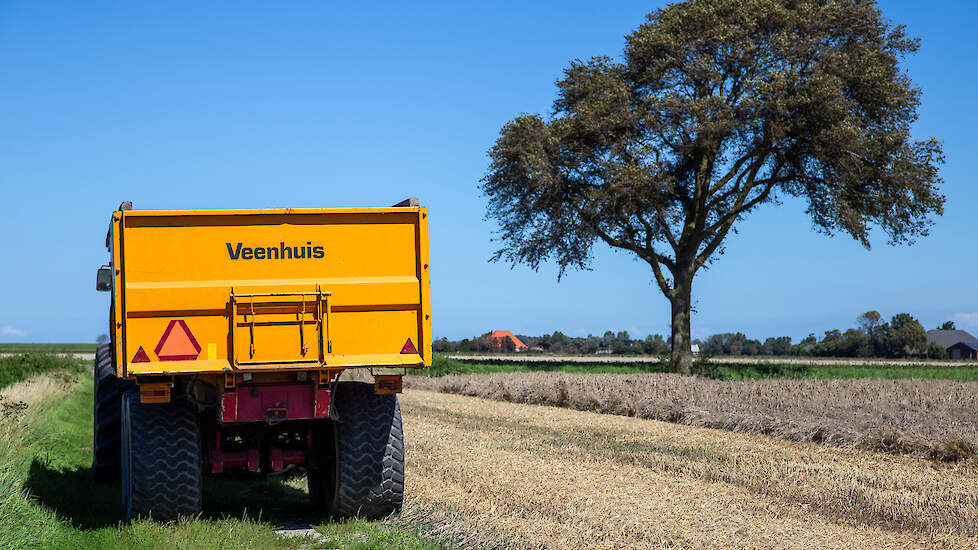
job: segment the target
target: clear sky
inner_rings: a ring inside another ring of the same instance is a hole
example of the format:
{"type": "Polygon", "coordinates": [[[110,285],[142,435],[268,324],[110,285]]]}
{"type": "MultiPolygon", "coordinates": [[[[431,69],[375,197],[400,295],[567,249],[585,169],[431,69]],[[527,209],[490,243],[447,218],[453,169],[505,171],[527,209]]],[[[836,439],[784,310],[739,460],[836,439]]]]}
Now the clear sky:
{"type": "MultiPolygon", "coordinates": [[[[5,0],[0,9],[0,341],[91,341],[107,327],[108,295],[94,291],[95,270],[106,261],[104,238],[111,210],[128,199],[139,209],[386,206],[413,195],[429,206],[434,334],[455,339],[499,328],[532,335],[560,330],[573,336],[627,329],[631,334],[668,333],[669,306],[652,281],[647,267],[625,254],[599,248],[592,272],[572,273],[558,284],[553,266],[536,271],[487,262],[494,248],[478,183],[488,167],[487,152],[503,124],[520,113],[549,113],[560,73],[571,59],[621,54],[624,39],[659,2],[165,2],[45,2],[5,0]]],[[[813,232],[800,203],[757,210],[728,241],[727,253],[694,282],[693,336],[740,330],[752,337],[805,334],[853,326],[858,313],[875,308],[886,317],[909,311],[929,328],[950,318],[963,328],[978,330],[978,205],[975,89],[978,85],[978,6],[969,0],[932,2],[890,0],[879,2],[886,15],[923,39],[921,51],[905,65],[925,96],[916,134],[943,138],[948,161],[942,171],[947,210],[928,237],[912,247],[891,248],[880,235],[869,252],[846,236],[828,238],[813,232]]]]}

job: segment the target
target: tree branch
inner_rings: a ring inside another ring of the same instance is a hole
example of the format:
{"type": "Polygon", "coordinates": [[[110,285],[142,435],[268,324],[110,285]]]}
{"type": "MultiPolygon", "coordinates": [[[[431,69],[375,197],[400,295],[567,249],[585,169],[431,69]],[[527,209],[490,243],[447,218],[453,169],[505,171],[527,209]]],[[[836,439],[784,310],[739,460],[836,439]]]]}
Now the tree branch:
{"type": "Polygon", "coordinates": [[[587,222],[601,239],[611,246],[633,251],[649,263],[652,268],[657,283],[660,289],[666,296],[670,295],[672,290],[659,264],[666,265],[671,271],[675,269],[675,263],[668,258],[659,254],[651,249],[647,251],[632,243],[615,238],[602,229],[596,224],[592,224],[587,222]]]}
{"type": "Polygon", "coordinates": [[[745,212],[767,199],[777,182],[776,180],[772,180],[765,187],[762,192],[746,203],[738,199],[739,204],[708,230],[707,234],[713,233],[714,237],[697,257],[696,260],[697,267],[704,265],[711,255],[715,252],[726,236],[738,217],[745,212]]]}
{"type": "MultiPolygon", "coordinates": [[[[674,253],[678,251],[679,246],[677,241],[671,230],[670,226],[667,221],[663,210],[660,206],[656,206],[656,212],[657,218],[662,228],[662,231],[666,238],[669,244],[673,249],[674,253]]],[[[647,231],[650,229],[651,225],[647,221],[640,217],[641,221],[645,223],[647,231]]]]}
{"type": "Polygon", "coordinates": [[[753,149],[751,152],[739,158],[733,165],[728,173],[717,181],[709,190],[708,194],[712,196],[721,189],[734,178],[735,175],[741,174],[741,169],[746,162],[757,156],[759,152],[758,149],[753,149]]]}

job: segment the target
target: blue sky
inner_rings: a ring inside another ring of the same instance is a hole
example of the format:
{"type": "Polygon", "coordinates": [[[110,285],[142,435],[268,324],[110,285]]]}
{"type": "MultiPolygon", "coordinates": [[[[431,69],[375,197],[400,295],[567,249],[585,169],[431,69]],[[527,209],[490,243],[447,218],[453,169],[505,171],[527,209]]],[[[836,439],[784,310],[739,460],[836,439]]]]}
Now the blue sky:
{"type": "MultiPolygon", "coordinates": [[[[106,329],[107,294],[94,292],[95,269],[105,261],[104,237],[110,213],[123,199],[142,209],[385,206],[414,195],[430,208],[434,334],[458,339],[498,328],[534,335],[557,330],[573,335],[625,329],[633,334],[668,333],[669,308],[644,265],[625,254],[599,248],[592,272],[572,273],[558,284],[552,266],[537,271],[486,262],[494,249],[478,182],[487,168],[487,152],[504,122],[521,113],[550,113],[557,78],[571,59],[620,54],[624,39],[659,2],[329,3],[323,2],[0,2],[0,256],[0,341],[91,341],[106,329]]],[[[728,241],[726,254],[694,282],[693,336],[740,330],[752,337],[805,334],[853,326],[857,314],[875,308],[888,317],[906,310],[930,328],[947,319],[978,332],[978,253],[975,249],[977,200],[974,90],[978,84],[978,6],[964,0],[935,3],[896,0],[879,2],[886,15],[923,39],[921,51],[906,66],[925,94],[916,134],[943,138],[948,160],[942,171],[948,204],[931,235],[912,247],[892,248],[880,237],[869,252],[847,237],[828,238],[813,232],[800,203],[757,210],[728,241]]]]}

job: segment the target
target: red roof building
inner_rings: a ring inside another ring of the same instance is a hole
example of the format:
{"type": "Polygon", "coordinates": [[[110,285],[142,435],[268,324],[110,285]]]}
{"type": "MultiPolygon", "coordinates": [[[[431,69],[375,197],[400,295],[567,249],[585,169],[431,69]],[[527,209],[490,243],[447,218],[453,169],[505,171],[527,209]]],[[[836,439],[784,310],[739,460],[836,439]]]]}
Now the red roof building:
{"type": "Polygon", "coordinates": [[[497,349],[503,349],[505,340],[508,339],[512,342],[515,350],[518,351],[523,351],[529,348],[525,344],[509,331],[496,330],[491,333],[491,337],[493,340],[493,346],[497,349]]]}

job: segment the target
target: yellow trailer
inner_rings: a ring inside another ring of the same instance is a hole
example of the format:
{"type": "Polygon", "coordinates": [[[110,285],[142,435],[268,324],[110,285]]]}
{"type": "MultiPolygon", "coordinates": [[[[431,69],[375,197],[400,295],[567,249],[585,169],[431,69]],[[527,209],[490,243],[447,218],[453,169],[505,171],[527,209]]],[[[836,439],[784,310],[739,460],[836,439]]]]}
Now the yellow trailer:
{"type": "Polygon", "coordinates": [[[97,289],[110,292],[110,343],[100,347],[95,360],[95,434],[92,470],[100,481],[122,480],[125,514],[169,518],[201,511],[201,476],[239,467],[269,476],[299,469],[306,470],[313,505],[332,515],[384,516],[399,509],[403,496],[403,436],[396,396],[406,369],[422,368],[431,364],[431,334],[427,210],[413,198],[389,208],[139,211],[124,203],[112,215],[106,242],[110,262],[98,271],[97,289]],[[364,382],[341,380],[344,372],[362,368],[364,382]]]}

